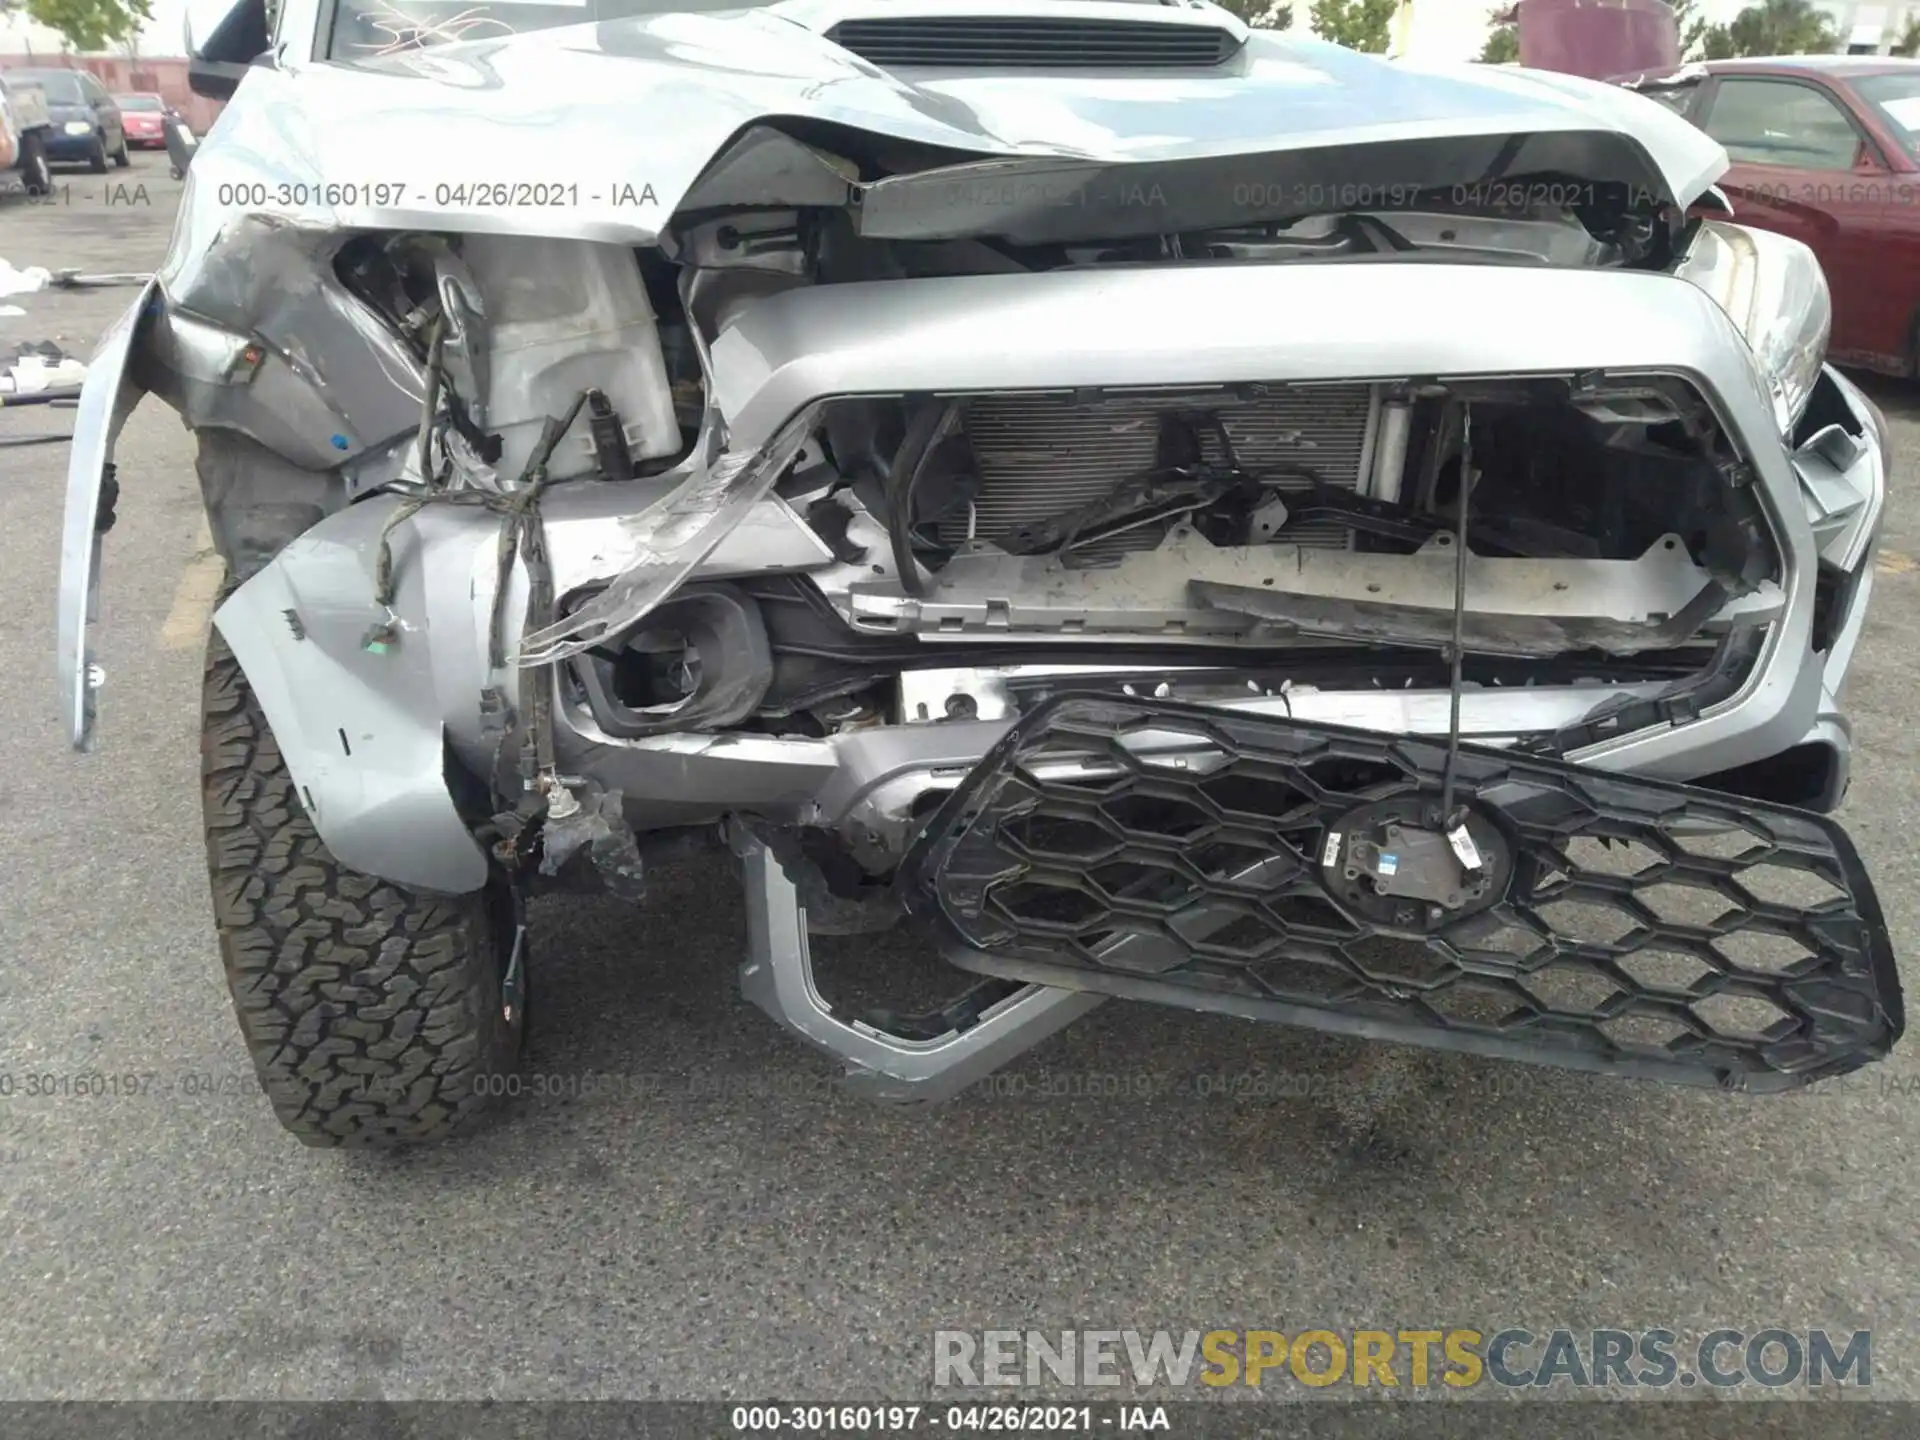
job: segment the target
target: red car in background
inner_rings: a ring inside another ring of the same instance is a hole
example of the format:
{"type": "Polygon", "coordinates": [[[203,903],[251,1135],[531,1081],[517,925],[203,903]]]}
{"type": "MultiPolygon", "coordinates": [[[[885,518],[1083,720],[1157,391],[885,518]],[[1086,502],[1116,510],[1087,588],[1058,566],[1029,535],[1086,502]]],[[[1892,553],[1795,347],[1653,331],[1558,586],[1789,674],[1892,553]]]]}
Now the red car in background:
{"type": "Polygon", "coordinates": [[[122,116],[127,144],[133,148],[166,149],[165,121],[176,113],[161,95],[150,93],[133,93],[114,96],[122,116]]]}
{"type": "Polygon", "coordinates": [[[1811,246],[1823,265],[1834,302],[1830,357],[1837,363],[1900,375],[1920,375],[1920,61],[1871,56],[1807,56],[1694,63],[1673,70],[1616,78],[1618,82],[1666,103],[1722,143],[1732,164],[1721,184],[1739,222],[1789,235],[1811,246]]]}

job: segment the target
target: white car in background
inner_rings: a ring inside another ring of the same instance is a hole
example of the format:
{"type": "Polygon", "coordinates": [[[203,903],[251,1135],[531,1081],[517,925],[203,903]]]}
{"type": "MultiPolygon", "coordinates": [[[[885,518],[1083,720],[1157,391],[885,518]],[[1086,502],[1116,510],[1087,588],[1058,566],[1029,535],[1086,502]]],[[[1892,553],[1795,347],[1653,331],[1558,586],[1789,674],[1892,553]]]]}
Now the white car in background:
{"type": "Polygon", "coordinates": [[[52,123],[43,92],[38,85],[9,77],[0,71],[0,172],[18,176],[18,183],[27,195],[36,197],[50,194],[52,182],[47,156],[47,142],[52,123]]]}

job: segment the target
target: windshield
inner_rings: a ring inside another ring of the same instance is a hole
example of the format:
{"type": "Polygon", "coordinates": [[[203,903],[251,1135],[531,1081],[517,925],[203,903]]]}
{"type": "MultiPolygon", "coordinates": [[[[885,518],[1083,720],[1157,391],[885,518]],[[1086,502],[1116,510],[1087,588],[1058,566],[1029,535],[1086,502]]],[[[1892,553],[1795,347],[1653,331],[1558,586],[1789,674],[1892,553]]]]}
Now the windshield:
{"type": "Polygon", "coordinates": [[[83,104],[84,98],[78,79],[71,71],[9,71],[8,80],[17,83],[23,82],[40,86],[48,103],[73,104],[83,104]]]}
{"type": "Polygon", "coordinates": [[[122,111],[160,113],[165,109],[159,97],[148,95],[122,95],[114,97],[117,105],[122,111]]]}
{"type": "Polygon", "coordinates": [[[1920,74],[1902,72],[1864,77],[1852,81],[1854,90],[1881,114],[1910,158],[1920,159],[1920,74]]]}

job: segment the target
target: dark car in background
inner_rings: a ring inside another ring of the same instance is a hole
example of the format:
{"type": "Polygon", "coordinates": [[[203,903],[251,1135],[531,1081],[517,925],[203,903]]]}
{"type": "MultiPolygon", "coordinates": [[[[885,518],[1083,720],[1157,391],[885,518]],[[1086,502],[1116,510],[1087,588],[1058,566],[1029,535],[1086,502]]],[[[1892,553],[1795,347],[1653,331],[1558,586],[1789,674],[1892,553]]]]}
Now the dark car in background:
{"type": "Polygon", "coordinates": [[[84,163],[97,173],[106,171],[108,159],[122,167],[129,165],[128,141],[120,109],[98,79],[86,71],[61,68],[24,68],[5,71],[9,81],[36,84],[43,92],[52,122],[46,158],[53,163],[84,163]]]}
{"type": "Polygon", "coordinates": [[[1618,82],[1660,100],[1698,125],[1726,148],[1732,166],[1720,183],[1739,222],[1783,233],[1807,243],[1821,260],[1831,290],[1833,314],[1830,356],[1834,362],[1899,375],[1920,375],[1920,60],[1814,55],[1712,62],[1620,78],[1618,82]]]}
{"type": "Polygon", "coordinates": [[[161,95],[153,93],[131,93],[112,96],[120,112],[128,146],[132,148],[166,149],[165,127],[168,119],[179,119],[177,112],[161,95]]]}

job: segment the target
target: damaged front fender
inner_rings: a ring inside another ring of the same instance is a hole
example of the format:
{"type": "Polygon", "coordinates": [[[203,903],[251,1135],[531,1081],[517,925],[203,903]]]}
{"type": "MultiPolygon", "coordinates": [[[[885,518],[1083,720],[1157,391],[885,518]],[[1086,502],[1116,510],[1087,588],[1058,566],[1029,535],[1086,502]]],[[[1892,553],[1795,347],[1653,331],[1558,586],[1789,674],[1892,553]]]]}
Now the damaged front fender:
{"type": "Polygon", "coordinates": [[[121,428],[145,391],[130,373],[129,357],[153,310],[157,288],[151,280],[108,332],[91,360],[77,410],[70,453],[63,531],[58,616],[58,662],[61,705],[73,749],[91,751],[95,717],[94,691],[103,678],[89,643],[89,627],[98,617],[99,562],[102,536],[112,524],[117,485],[113,476],[112,453],[121,428]]]}
{"type": "MultiPolygon", "coordinates": [[[[482,697],[490,687],[502,703],[497,719],[514,698],[511,672],[490,671],[487,630],[496,588],[498,519],[487,512],[452,506],[428,507],[390,536],[397,585],[390,610],[373,599],[382,532],[399,498],[378,496],[330,517],[296,540],[222,604],[213,619],[247,675],[317,832],[342,865],[418,889],[460,894],[482,888],[488,877],[488,859],[455,804],[446,773],[450,732],[477,744],[488,730],[482,697]]],[[[509,578],[507,605],[516,612],[526,603],[524,571],[516,569],[509,578]]]]}
{"type": "Polygon", "coordinates": [[[162,270],[165,306],[157,311],[137,357],[141,379],[192,428],[235,430],[306,470],[329,470],[418,426],[425,382],[422,366],[399,335],[341,284],[332,260],[346,238],[338,232],[298,229],[252,217],[229,217],[216,246],[185,269],[162,270]]]}

